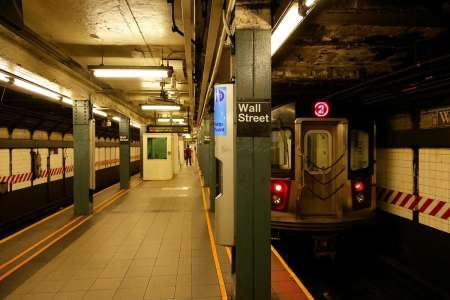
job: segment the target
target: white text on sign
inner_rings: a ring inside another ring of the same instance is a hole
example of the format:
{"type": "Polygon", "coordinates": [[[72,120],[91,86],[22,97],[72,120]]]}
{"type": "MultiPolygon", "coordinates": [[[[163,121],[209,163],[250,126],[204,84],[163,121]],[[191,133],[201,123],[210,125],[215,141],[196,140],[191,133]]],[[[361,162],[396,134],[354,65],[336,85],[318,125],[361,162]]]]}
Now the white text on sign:
{"type": "Polygon", "coordinates": [[[260,104],[238,103],[238,122],[252,122],[256,123],[260,122],[262,123],[266,122],[270,122],[269,115],[270,114],[260,115],[253,115],[253,114],[262,112],[261,108],[261,104],[260,104]]]}

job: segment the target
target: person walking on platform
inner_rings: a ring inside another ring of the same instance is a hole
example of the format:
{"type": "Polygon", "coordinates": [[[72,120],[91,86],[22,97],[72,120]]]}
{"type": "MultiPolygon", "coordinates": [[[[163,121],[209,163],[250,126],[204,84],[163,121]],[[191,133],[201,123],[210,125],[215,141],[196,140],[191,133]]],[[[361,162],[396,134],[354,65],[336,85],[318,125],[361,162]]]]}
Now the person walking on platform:
{"type": "Polygon", "coordinates": [[[187,166],[189,162],[190,167],[192,164],[192,159],[191,161],[192,155],[192,150],[189,145],[188,145],[185,150],[185,158],[186,166],[187,166]]]}

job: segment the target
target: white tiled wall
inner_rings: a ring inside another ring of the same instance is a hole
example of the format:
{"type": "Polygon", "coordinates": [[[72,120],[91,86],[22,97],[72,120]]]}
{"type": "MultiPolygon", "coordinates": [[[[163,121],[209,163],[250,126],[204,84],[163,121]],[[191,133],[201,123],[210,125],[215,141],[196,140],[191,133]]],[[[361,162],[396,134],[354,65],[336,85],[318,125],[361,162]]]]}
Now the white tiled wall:
{"type": "Polygon", "coordinates": [[[96,170],[99,170],[101,167],[99,163],[100,161],[100,148],[98,147],[96,147],[95,152],[95,163],[96,161],[95,166],[96,170]]]}
{"type": "MultiPolygon", "coordinates": [[[[57,173],[50,177],[51,182],[62,179],[63,156],[65,155],[66,167],[71,167],[72,170],[66,172],[66,178],[73,177],[73,168],[74,161],[72,148],[61,149],[60,147],[57,154],[50,154],[50,170],[58,169],[57,173]]],[[[96,169],[103,169],[109,167],[120,165],[120,147],[96,147],[95,152],[95,160],[100,163],[96,165],[96,169]]],[[[31,172],[31,149],[12,149],[13,162],[12,164],[13,168],[12,175],[21,174],[26,174],[31,172]]],[[[47,158],[49,155],[49,150],[46,148],[33,149],[39,152],[41,159],[41,176],[33,180],[33,186],[47,182],[47,176],[42,176],[47,169],[47,158]]],[[[0,149],[0,178],[11,175],[9,171],[10,166],[9,159],[9,149],[0,149]]],[[[16,139],[31,139],[30,132],[24,129],[14,129],[12,136],[16,139]]],[[[31,186],[31,176],[22,177],[24,181],[13,185],[13,190],[15,190],[31,186]]],[[[73,136],[70,134],[63,135],[55,132],[50,135],[50,139],[55,140],[73,140],[73,136]]],[[[33,135],[33,139],[40,140],[47,140],[49,137],[46,131],[35,131],[33,135]]],[[[132,161],[138,160],[139,152],[139,147],[131,147],[130,154],[132,161]]],[[[8,132],[6,128],[0,128],[0,138],[8,138],[8,132]]],[[[95,139],[100,142],[119,142],[118,139],[95,139]]]]}
{"type": "Polygon", "coordinates": [[[12,138],[15,139],[30,139],[31,137],[30,131],[29,131],[25,129],[14,129],[12,133],[12,138]]]}
{"type": "Polygon", "coordinates": [[[419,149],[419,195],[448,202],[450,201],[450,149],[425,149],[419,149]]]}
{"type": "Polygon", "coordinates": [[[434,216],[427,215],[426,212],[434,208],[431,206],[424,214],[420,214],[419,218],[419,222],[423,224],[437,229],[443,231],[450,232],[450,219],[448,220],[442,219],[441,217],[450,206],[450,149],[443,148],[441,149],[432,149],[424,148],[419,150],[419,195],[425,198],[435,199],[434,204],[440,201],[446,202],[443,208],[434,216]]]}
{"type": "MultiPolygon", "coordinates": [[[[13,175],[17,174],[21,174],[31,172],[31,160],[30,149],[13,149],[12,152],[12,158],[13,162],[12,167],[12,173],[13,175]]],[[[14,184],[13,185],[12,190],[15,190],[31,186],[31,181],[24,181],[26,182],[22,182],[14,184]]]]}
{"type": "Polygon", "coordinates": [[[4,177],[5,176],[9,176],[9,149],[0,149],[0,179],[4,177]]]}
{"type": "Polygon", "coordinates": [[[9,137],[9,133],[7,128],[3,127],[0,127],[0,138],[4,138],[5,139],[9,137]]]}
{"type": "Polygon", "coordinates": [[[72,167],[71,171],[66,172],[66,177],[72,177],[73,175],[73,163],[74,165],[73,156],[73,149],[71,148],[68,148],[64,149],[66,160],[66,166],[72,166],[72,167]]]}
{"type": "Polygon", "coordinates": [[[412,149],[402,148],[377,148],[376,152],[377,164],[376,178],[377,186],[408,193],[413,193],[413,153],[412,149]]]}
{"type": "Polygon", "coordinates": [[[44,172],[47,168],[47,163],[48,149],[46,148],[41,148],[34,150],[36,151],[40,154],[41,160],[41,176],[40,176],[33,181],[34,186],[35,185],[40,184],[47,182],[47,176],[42,176],[44,172]]]}
{"type": "MultiPolygon", "coordinates": [[[[57,153],[52,153],[50,156],[50,167],[53,171],[53,169],[58,169],[62,167],[62,149],[58,149],[57,153]]],[[[52,175],[50,179],[52,181],[59,180],[63,178],[62,172],[61,174],[53,173],[56,175],[52,175]]]]}

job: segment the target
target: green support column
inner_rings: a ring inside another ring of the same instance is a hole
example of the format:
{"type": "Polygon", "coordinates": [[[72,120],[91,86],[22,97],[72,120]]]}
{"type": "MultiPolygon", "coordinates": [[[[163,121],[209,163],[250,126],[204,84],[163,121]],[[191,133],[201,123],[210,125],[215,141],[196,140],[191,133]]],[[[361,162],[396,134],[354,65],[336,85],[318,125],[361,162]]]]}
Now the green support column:
{"type": "Polygon", "coordinates": [[[92,205],[90,189],[90,181],[92,173],[90,169],[91,167],[91,154],[93,145],[95,142],[95,135],[94,137],[94,141],[91,141],[92,137],[90,131],[91,105],[89,100],[74,100],[73,109],[73,131],[74,167],[73,187],[74,203],[74,210],[76,215],[90,214],[92,211],[92,205]]]}
{"type": "Polygon", "coordinates": [[[128,189],[130,185],[130,118],[122,117],[119,123],[119,128],[120,150],[120,189],[128,189]]]}
{"type": "Polygon", "coordinates": [[[144,125],[140,127],[140,177],[142,180],[143,176],[143,160],[144,156],[143,149],[143,143],[147,141],[145,141],[143,140],[143,136],[147,129],[145,125],[144,125]]]}
{"type": "Polygon", "coordinates": [[[236,201],[235,205],[236,213],[236,261],[236,300],[267,300],[271,298],[270,208],[270,178],[271,174],[270,157],[271,146],[270,135],[271,65],[271,43],[270,10],[267,6],[267,2],[243,2],[237,1],[236,16],[234,71],[236,82],[235,87],[236,105],[244,103],[261,102],[268,116],[268,124],[241,124],[248,129],[240,131],[238,122],[236,144],[236,201]],[[258,6],[253,9],[249,4],[254,3],[258,6]]]}

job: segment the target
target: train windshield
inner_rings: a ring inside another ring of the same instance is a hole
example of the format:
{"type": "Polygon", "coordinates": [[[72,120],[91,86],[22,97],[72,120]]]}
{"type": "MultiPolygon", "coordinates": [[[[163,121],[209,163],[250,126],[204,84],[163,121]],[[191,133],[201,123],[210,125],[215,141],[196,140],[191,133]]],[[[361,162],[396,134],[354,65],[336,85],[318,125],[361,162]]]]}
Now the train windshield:
{"type": "Polygon", "coordinates": [[[272,131],[272,144],[271,148],[272,152],[272,161],[271,159],[272,168],[276,169],[287,170],[291,170],[291,160],[292,138],[292,132],[288,129],[283,130],[276,130],[272,131]]]}
{"type": "Polygon", "coordinates": [[[307,170],[311,173],[327,173],[331,164],[332,150],[332,140],[331,135],[328,131],[324,130],[311,130],[306,133],[306,154],[307,164],[306,162],[307,170]]]}
{"type": "Polygon", "coordinates": [[[350,165],[351,171],[355,171],[368,168],[369,166],[369,135],[367,132],[360,130],[352,130],[350,133],[350,165]]]}

